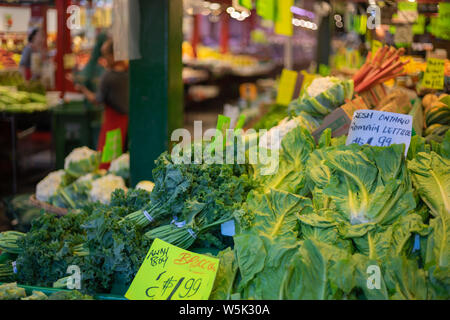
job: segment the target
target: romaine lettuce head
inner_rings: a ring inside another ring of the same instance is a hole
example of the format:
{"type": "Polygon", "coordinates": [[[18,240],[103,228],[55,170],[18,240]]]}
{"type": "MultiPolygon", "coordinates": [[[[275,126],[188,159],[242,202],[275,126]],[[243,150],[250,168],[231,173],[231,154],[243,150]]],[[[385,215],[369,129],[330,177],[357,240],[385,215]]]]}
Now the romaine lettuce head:
{"type": "Polygon", "coordinates": [[[408,168],[411,173],[413,184],[421,198],[427,205],[431,211],[432,215],[436,217],[440,216],[441,211],[446,215],[450,215],[450,159],[443,157],[432,151],[431,153],[420,152],[414,159],[408,162],[408,168]],[[445,210],[440,210],[442,206],[445,210]]]}
{"type": "MultiPolygon", "coordinates": [[[[400,216],[409,213],[416,205],[413,197],[411,185],[402,154],[404,149],[404,145],[393,145],[389,147],[380,147],[360,146],[354,145],[324,148],[317,151],[313,154],[307,167],[308,180],[313,184],[313,196],[318,195],[323,201],[332,202],[323,204],[323,208],[334,207],[342,218],[352,225],[374,223],[383,225],[392,223],[400,216]]],[[[320,208],[320,203],[314,205],[320,208]]],[[[317,202],[315,198],[312,202],[317,202]]]]}
{"type": "MultiPolygon", "coordinates": [[[[303,111],[313,116],[316,116],[322,118],[330,113],[335,109],[339,107],[345,103],[345,99],[350,99],[353,95],[354,84],[352,80],[348,80],[342,81],[336,78],[330,78],[329,80],[333,85],[329,87],[329,88],[322,92],[314,90],[314,93],[319,93],[314,96],[310,96],[307,91],[298,99],[293,101],[289,106],[290,113],[295,116],[300,114],[303,111]]],[[[318,81],[321,79],[317,79],[314,81],[318,81]]]]}
{"type": "Polygon", "coordinates": [[[300,126],[297,126],[289,131],[282,139],[280,149],[276,150],[265,149],[261,147],[258,149],[259,155],[258,163],[254,165],[254,179],[260,182],[267,190],[274,189],[286,191],[301,195],[306,195],[309,191],[306,185],[305,165],[311,153],[315,148],[315,143],[314,139],[308,130],[300,126]],[[266,153],[267,157],[264,157],[266,153]]]}

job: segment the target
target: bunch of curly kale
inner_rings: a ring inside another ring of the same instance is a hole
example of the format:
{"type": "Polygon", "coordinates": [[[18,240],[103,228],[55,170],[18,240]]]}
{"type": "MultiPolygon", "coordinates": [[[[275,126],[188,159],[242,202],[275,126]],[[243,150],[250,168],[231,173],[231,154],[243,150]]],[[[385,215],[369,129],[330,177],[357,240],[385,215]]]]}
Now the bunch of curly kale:
{"type": "Polygon", "coordinates": [[[64,279],[71,275],[66,273],[69,265],[77,265],[81,272],[81,291],[88,293],[109,293],[113,291],[123,294],[123,288],[129,286],[141,263],[150,245],[150,241],[143,238],[141,230],[132,224],[127,222],[119,223],[123,217],[146,205],[149,200],[149,193],[143,190],[130,190],[126,195],[122,189],[113,192],[111,204],[105,205],[98,203],[89,203],[78,213],[74,212],[62,217],[58,218],[50,214],[45,214],[33,221],[31,230],[18,243],[21,250],[17,258],[17,281],[22,284],[50,287],[56,283],[64,283],[64,279]]]}

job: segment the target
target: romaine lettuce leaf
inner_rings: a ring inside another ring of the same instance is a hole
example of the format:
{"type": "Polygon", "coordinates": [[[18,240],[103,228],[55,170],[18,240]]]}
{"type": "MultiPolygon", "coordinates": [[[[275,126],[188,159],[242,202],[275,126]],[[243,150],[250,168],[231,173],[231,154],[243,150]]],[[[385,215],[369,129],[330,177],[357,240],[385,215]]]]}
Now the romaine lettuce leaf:
{"type": "MultiPolygon", "coordinates": [[[[281,142],[281,147],[278,151],[278,157],[277,165],[270,170],[270,164],[265,165],[266,161],[258,161],[258,164],[254,165],[255,174],[254,178],[262,184],[267,190],[272,189],[276,189],[286,191],[297,194],[305,195],[309,192],[306,187],[305,170],[305,165],[311,153],[315,147],[315,143],[314,139],[307,129],[297,126],[287,133],[283,138],[281,142]]],[[[273,150],[268,150],[268,152],[276,152],[273,150]]],[[[262,154],[260,149],[260,158],[262,154]]]]}
{"type": "Polygon", "coordinates": [[[438,217],[442,212],[450,216],[450,159],[445,158],[440,156],[434,152],[428,153],[420,152],[416,158],[408,162],[408,168],[411,173],[413,183],[420,196],[430,209],[433,216],[438,217]],[[441,211],[441,206],[443,206],[445,210],[441,211]]]}

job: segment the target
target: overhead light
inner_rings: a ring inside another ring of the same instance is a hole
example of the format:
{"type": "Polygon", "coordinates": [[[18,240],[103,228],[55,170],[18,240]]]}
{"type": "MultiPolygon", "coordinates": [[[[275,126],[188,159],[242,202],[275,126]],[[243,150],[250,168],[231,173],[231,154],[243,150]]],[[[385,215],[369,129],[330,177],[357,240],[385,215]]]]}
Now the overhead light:
{"type": "Polygon", "coordinates": [[[292,13],[303,16],[305,16],[311,19],[314,19],[315,15],[313,12],[307,10],[294,6],[293,5],[290,9],[292,13]]]}
{"type": "Polygon", "coordinates": [[[415,0],[407,0],[410,2],[415,2],[415,0]]]}
{"type": "Polygon", "coordinates": [[[341,21],[337,21],[339,22],[336,22],[336,26],[339,28],[342,28],[343,27],[343,23],[341,21]]]}
{"type": "Polygon", "coordinates": [[[211,4],[210,2],[206,1],[203,2],[203,7],[205,8],[209,8],[211,4]]]}
{"type": "Polygon", "coordinates": [[[240,18],[240,13],[236,11],[234,11],[231,13],[231,17],[237,19],[239,16],[240,18]]]}
{"type": "Polygon", "coordinates": [[[219,3],[211,3],[209,7],[211,10],[219,10],[221,6],[219,3]]]}
{"type": "Polygon", "coordinates": [[[205,16],[207,16],[212,12],[208,9],[204,9],[206,10],[202,10],[201,14],[205,16]]]}
{"type": "Polygon", "coordinates": [[[245,18],[246,18],[250,16],[250,13],[246,11],[244,11],[240,14],[245,18]]]}
{"type": "Polygon", "coordinates": [[[292,21],[293,25],[298,26],[300,26],[300,20],[296,18],[293,18],[292,21]]]}
{"type": "Polygon", "coordinates": [[[231,13],[235,12],[235,9],[232,7],[228,7],[226,10],[226,12],[229,14],[233,14],[231,13]]]}

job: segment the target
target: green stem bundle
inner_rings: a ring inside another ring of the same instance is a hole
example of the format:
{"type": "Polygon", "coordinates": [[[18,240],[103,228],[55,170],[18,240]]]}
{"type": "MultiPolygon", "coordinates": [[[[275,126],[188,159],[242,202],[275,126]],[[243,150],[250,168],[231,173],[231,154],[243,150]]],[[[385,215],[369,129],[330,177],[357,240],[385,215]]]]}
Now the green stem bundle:
{"type": "Polygon", "coordinates": [[[195,232],[190,228],[186,226],[180,228],[172,224],[167,224],[153,229],[143,235],[147,238],[153,240],[157,238],[183,249],[188,249],[194,242],[197,236],[195,232]]]}
{"type": "Polygon", "coordinates": [[[75,246],[74,245],[73,251],[74,249],[73,253],[75,256],[82,257],[87,256],[91,253],[89,253],[89,249],[85,247],[85,244],[80,244],[75,246]]]}
{"type": "Polygon", "coordinates": [[[19,254],[21,251],[21,249],[18,244],[18,240],[22,239],[25,235],[25,233],[23,233],[15,231],[8,231],[0,233],[0,251],[2,251],[15,254],[19,254]]]}
{"type": "Polygon", "coordinates": [[[154,225],[160,222],[168,215],[168,211],[159,203],[148,206],[148,208],[139,210],[124,217],[124,221],[129,221],[133,223],[136,227],[145,228],[152,224],[154,225]]]}

